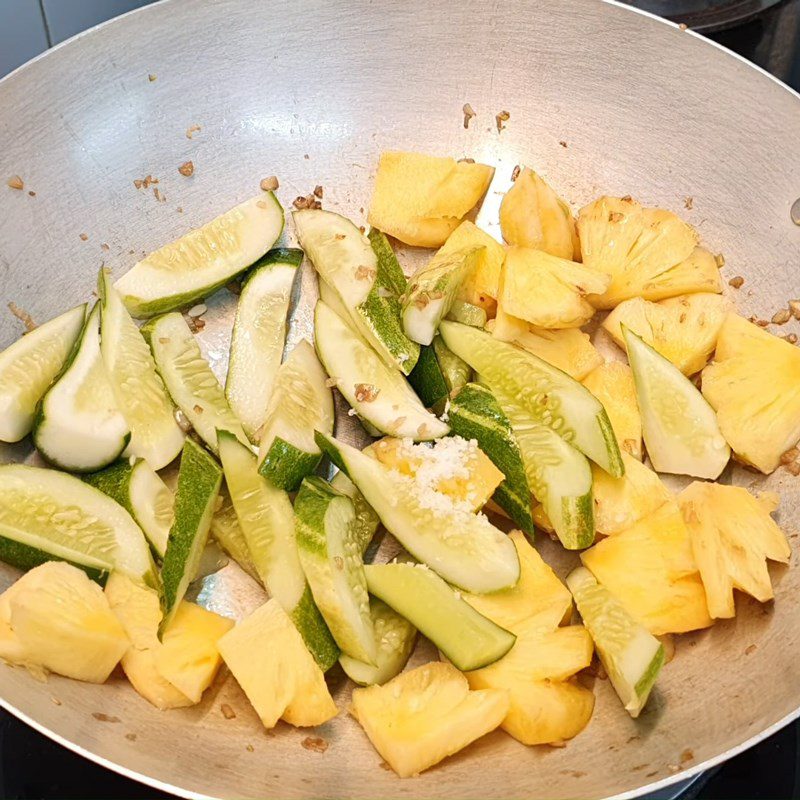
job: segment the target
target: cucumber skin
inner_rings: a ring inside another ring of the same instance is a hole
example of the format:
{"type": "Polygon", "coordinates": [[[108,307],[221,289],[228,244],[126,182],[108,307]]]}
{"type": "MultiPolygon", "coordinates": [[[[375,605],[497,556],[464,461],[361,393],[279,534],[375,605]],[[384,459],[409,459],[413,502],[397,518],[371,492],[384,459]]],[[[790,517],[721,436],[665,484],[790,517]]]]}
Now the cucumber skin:
{"type": "Polygon", "coordinates": [[[398,297],[406,290],[407,280],[391,245],[385,234],[377,229],[371,228],[367,235],[377,259],[377,270],[376,283],[390,291],[398,297]]]}
{"type": "Polygon", "coordinates": [[[79,476],[84,482],[99,490],[124,507],[135,520],[133,508],[130,502],[128,489],[134,469],[126,459],[120,459],[102,470],[90,473],[84,473],[79,476]]]}
{"type": "Polygon", "coordinates": [[[414,368],[408,376],[409,383],[417,394],[425,407],[434,410],[438,415],[442,411],[448,395],[448,389],[446,384],[432,345],[421,346],[420,356],[414,368]]]}
{"type": "Polygon", "coordinates": [[[323,672],[327,672],[339,659],[340,651],[334,640],[326,623],[314,600],[310,587],[307,583],[299,602],[289,615],[301,634],[307,648],[323,672]],[[303,635],[304,630],[308,635],[303,635]]]}
{"type": "Polygon", "coordinates": [[[479,447],[495,464],[506,477],[493,494],[493,499],[529,537],[533,538],[535,529],[532,515],[530,498],[531,494],[520,449],[512,430],[510,422],[493,394],[487,389],[477,384],[467,383],[451,402],[449,413],[449,422],[453,433],[468,439],[475,439],[479,447]],[[489,427],[483,420],[490,420],[494,427],[489,427]]]}
{"type": "Polygon", "coordinates": [[[245,277],[244,284],[249,280],[258,268],[269,265],[278,264],[284,264],[296,267],[299,267],[303,260],[305,255],[303,250],[299,248],[284,248],[280,247],[271,249],[261,258],[250,267],[245,277]]]}
{"type": "Polygon", "coordinates": [[[316,454],[309,453],[300,449],[277,435],[273,441],[267,454],[259,467],[259,473],[276,487],[289,492],[297,491],[304,478],[313,473],[321,461],[322,456],[321,452],[316,454]]]}
{"type": "Polygon", "coordinates": [[[80,569],[86,573],[90,579],[104,586],[110,572],[96,567],[87,566],[75,561],[67,560],[2,536],[0,536],[0,561],[23,571],[28,571],[50,561],[63,561],[80,569]]]}

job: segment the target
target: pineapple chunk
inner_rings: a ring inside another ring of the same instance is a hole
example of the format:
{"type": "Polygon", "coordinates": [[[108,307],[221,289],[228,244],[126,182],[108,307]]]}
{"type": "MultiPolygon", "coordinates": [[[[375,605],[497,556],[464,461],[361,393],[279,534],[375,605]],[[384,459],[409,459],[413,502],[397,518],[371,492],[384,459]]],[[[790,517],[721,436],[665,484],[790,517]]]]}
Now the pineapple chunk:
{"type": "Polygon", "coordinates": [[[583,563],[608,590],[620,601],[627,611],[654,635],[685,632],[709,626],[713,621],[709,615],[703,585],[693,553],[689,534],[676,502],[669,501],[624,531],[602,541],[580,555],[583,563]]]}
{"type": "Polygon", "coordinates": [[[10,662],[30,667],[34,672],[49,671],[74,679],[94,683],[104,683],[129,646],[129,640],[119,622],[112,612],[100,586],[90,580],[82,570],[64,562],[47,562],[25,574],[0,596],[0,657],[10,662]]]}
{"type": "Polygon", "coordinates": [[[609,281],[606,275],[578,263],[550,255],[542,251],[521,247],[509,247],[501,273],[498,302],[508,314],[543,328],[564,328],[579,327],[592,319],[595,309],[584,297],[588,294],[598,294],[603,292],[609,281]]]}
{"type": "Polygon", "coordinates": [[[693,228],[668,211],[643,207],[631,198],[616,198],[604,196],[579,211],[578,225],[583,261],[589,267],[610,276],[611,282],[607,289],[589,300],[598,308],[610,309],[627,299],[638,296],[648,300],[657,300],[697,292],[722,292],[722,285],[715,257],[697,245],[698,237],[693,228]]]}
{"type": "Polygon", "coordinates": [[[628,365],[618,362],[609,362],[600,365],[583,378],[582,382],[603,405],[608,415],[614,432],[621,449],[640,461],[643,457],[642,440],[642,421],[637,402],[632,370],[628,365]]]}
{"type": "Polygon", "coordinates": [[[774,471],[780,463],[781,455],[796,444],[800,438],[800,349],[732,313],[727,316],[719,334],[714,362],[702,371],[702,393],[716,412],[721,432],[739,459],[766,473],[774,471]]]}
{"type": "Polygon", "coordinates": [[[384,685],[357,689],[353,691],[351,712],[361,725],[377,751],[399,776],[406,777],[416,775],[436,764],[498,727],[509,710],[508,692],[500,690],[471,691],[466,678],[451,665],[443,663],[430,663],[396,677],[384,685]]]}
{"type": "Polygon", "coordinates": [[[604,362],[603,358],[592,344],[589,335],[576,328],[552,330],[531,326],[526,322],[508,314],[498,305],[496,319],[491,321],[487,326],[494,337],[504,341],[513,342],[565,372],[577,380],[582,380],[604,362]]]}
{"type": "Polygon", "coordinates": [[[770,507],[760,502],[744,488],[703,482],[694,482],[683,491],[677,500],[691,536],[694,554],[698,563],[706,594],[710,615],[716,618],[727,618],[735,616],[734,589],[743,591],[762,602],[772,599],[774,595],[766,563],[767,559],[788,563],[792,552],[782,531],[770,516],[770,507]]]}
{"type": "Polygon", "coordinates": [[[414,476],[434,490],[446,495],[457,503],[466,503],[474,512],[483,507],[506,477],[473,441],[468,441],[457,435],[436,441],[432,447],[426,444],[414,444],[411,440],[386,437],[372,444],[367,452],[389,468],[409,476],[414,476]]]}
{"type": "Polygon", "coordinates": [[[622,451],[625,473],[621,478],[614,478],[592,463],[595,524],[597,532],[608,536],[622,532],[655,511],[665,503],[671,500],[672,496],[655,472],[626,452],[622,451]]]}
{"type": "Polygon", "coordinates": [[[451,158],[440,158],[417,153],[389,151],[381,154],[368,219],[371,225],[407,244],[425,247],[440,247],[458,226],[461,220],[479,201],[485,193],[494,173],[494,168],[483,164],[458,162],[451,158]]]}
{"type": "Polygon", "coordinates": [[[295,626],[276,600],[272,599],[260,607],[218,640],[217,645],[223,659],[240,685],[266,728],[273,728],[280,718],[296,726],[317,726],[336,716],[337,708],[329,692],[322,672],[309,652],[295,626]]]}
{"type": "Polygon", "coordinates": [[[705,367],[716,345],[719,332],[731,306],[730,301],[720,295],[702,292],[672,298],[655,303],[637,297],[623,302],[610,313],[602,325],[619,346],[626,349],[620,324],[623,324],[676,366],[687,376],[693,375],[705,367]]]}
{"type": "Polygon", "coordinates": [[[495,312],[499,290],[500,273],[505,254],[505,248],[490,235],[480,229],[472,221],[464,220],[452,233],[439,251],[439,255],[467,249],[482,248],[477,256],[477,265],[459,288],[456,298],[482,308],[492,317],[495,312]]]}
{"type": "Polygon", "coordinates": [[[514,184],[504,197],[499,210],[499,217],[503,238],[511,245],[537,249],[558,257],[571,260],[580,260],[580,246],[575,221],[568,206],[537,173],[526,167],[519,174],[514,184]]]}
{"type": "Polygon", "coordinates": [[[572,599],[569,591],[526,538],[522,531],[516,530],[509,533],[517,551],[520,564],[520,578],[513,587],[493,593],[480,595],[462,593],[462,598],[480,613],[502,627],[511,630],[516,626],[533,617],[553,628],[568,620],[572,611],[572,599]]]}

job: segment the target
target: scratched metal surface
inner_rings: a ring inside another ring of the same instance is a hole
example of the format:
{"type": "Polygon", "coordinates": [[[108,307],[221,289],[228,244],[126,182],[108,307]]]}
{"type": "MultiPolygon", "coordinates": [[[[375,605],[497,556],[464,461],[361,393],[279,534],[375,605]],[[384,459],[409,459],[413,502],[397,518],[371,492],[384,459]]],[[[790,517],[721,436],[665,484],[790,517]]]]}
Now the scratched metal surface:
{"type": "MultiPolygon", "coordinates": [[[[577,206],[605,191],[680,210],[697,227],[710,248],[726,253],[725,276],[746,276],[738,298],[744,312],[766,316],[798,290],[800,230],[789,222],[789,207],[800,191],[800,168],[794,154],[800,135],[800,105],[796,96],[732,56],[672,26],[598,0],[483,3],[378,2],[265,4],[241,0],[169,0],[83,35],[0,82],[0,176],[22,175],[27,191],[0,190],[0,299],[18,303],[40,321],[90,295],[101,262],[120,274],[147,252],[257,191],[260,178],[276,173],[284,203],[323,184],[326,206],[363,220],[377,155],[384,148],[409,148],[470,157],[498,165],[498,186],[522,162],[533,165],[577,206]],[[158,178],[164,203],[132,183],[148,174],[158,178]],[[468,101],[479,114],[467,131],[462,127],[461,108],[468,101]],[[176,167],[189,158],[196,167],[192,178],[180,176],[176,167]],[[493,116],[504,109],[512,116],[500,135],[493,116]]],[[[643,717],[634,722],[623,713],[606,680],[596,683],[597,708],[588,729],[564,749],[525,748],[501,733],[492,734],[418,779],[402,781],[387,771],[345,710],[348,690],[341,679],[334,687],[343,714],[317,731],[330,745],[324,754],[301,746],[308,733],[281,726],[266,734],[231,677],[218,681],[196,708],[159,714],[118,678],[99,688],[55,678],[42,686],[22,671],[0,666],[0,702],[25,720],[100,763],[188,797],[611,797],[654,789],[717,762],[797,716],[800,705],[800,570],[775,570],[777,602],[764,608],[742,600],[737,618],[678,641],[677,652],[643,717]],[[221,704],[235,708],[236,719],[224,719],[221,704]],[[100,722],[96,711],[120,721],[100,722]]],[[[242,615],[262,598],[254,584],[231,565],[206,582],[200,598],[211,606],[242,615]]],[[[233,298],[222,291],[211,303],[202,343],[218,371],[224,370],[233,298]]],[[[730,480],[782,490],[781,522],[792,530],[797,524],[797,491],[782,472],[764,481],[736,471],[730,480]]],[[[306,299],[296,311],[290,342],[308,333],[312,275],[302,275],[306,299]]],[[[21,333],[16,319],[1,316],[0,346],[21,333]]],[[[28,458],[25,444],[0,450],[0,461],[28,458]]],[[[546,540],[538,546],[562,570],[568,566],[546,540]]],[[[0,589],[14,578],[13,571],[0,567],[0,589]]]]}

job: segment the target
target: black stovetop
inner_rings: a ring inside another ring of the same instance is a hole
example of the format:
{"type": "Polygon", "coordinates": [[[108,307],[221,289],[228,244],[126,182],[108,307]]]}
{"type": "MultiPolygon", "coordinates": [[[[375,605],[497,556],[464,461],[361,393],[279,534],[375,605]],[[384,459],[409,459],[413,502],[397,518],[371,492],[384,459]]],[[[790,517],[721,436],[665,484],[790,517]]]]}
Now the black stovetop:
{"type": "MultiPolygon", "coordinates": [[[[165,798],[169,796],[117,775],[71,753],[0,710],[0,798],[7,800],[66,798],[89,800],[96,798],[165,798]]],[[[765,741],[708,773],[688,790],[688,797],[712,800],[781,800],[800,797],[800,723],[794,723],[765,741]]],[[[758,64],[800,91],[800,0],[785,0],[753,20],[707,35],[758,64]]],[[[626,0],[634,6],[638,0],[626,0]]]]}

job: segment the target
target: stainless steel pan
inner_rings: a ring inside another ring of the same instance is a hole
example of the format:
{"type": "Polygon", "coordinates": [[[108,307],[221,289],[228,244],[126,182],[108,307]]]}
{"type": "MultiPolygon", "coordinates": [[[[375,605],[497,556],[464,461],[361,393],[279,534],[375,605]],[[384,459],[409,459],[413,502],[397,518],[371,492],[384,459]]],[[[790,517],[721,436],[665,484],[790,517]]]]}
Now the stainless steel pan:
{"type": "MultiPolygon", "coordinates": [[[[516,163],[532,164],[576,205],[607,191],[678,210],[697,226],[708,246],[726,256],[725,274],[747,279],[737,298],[743,311],[765,317],[800,291],[800,229],[790,222],[789,208],[800,192],[800,103],[796,95],[739,59],[669,24],[599,0],[432,3],[427,0],[267,3],[246,0],[170,0],[80,36],[0,82],[0,295],[42,320],[89,295],[101,262],[121,273],[141,255],[256,191],[261,178],[276,173],[285,203],[321,183],[326,205],[362,219],[378,154],[385,148],[418,149],[494,162],[507,175],[516,163]],[[132,183],[148,174],[158,178],[164,203],[132,183]],[[468,101],[479,114],[465,131],[461,108],[468,101]],[[22,175],[26,191],[5,189],[5,176],[22,175]],[[511,112],[505,131],[497,133],[495,114],[511,112]],[[195,176],[183,177],[176,168],[191,158],[195,176]]],[[[641,720],[627,718],[606,681],[597,681],[597,709],[588,729],[564,749],[526,748],[500,733],[493,734],[418,779],[401,781],[386,770],[360,730],[345,714],[315,733],[329,744],[324,754],[302,746],[309,733],[283,727],[267,735],[231,678],[217,684],[195,709],[158,713],[118,678],[101,688],[53,678],[45,685],[0,664],[0,703],[62,743],[112,768],[188,797],[626,797],[678,779],[729,757],[796,717],[800,711],[800,569],[775,571],[776,603],[763,607],[740,598],[738,617],[704,632],[679,638],[675,657],[641,720]],[[222,715],[223,702],[235,709],[235,720],[222,715]]],[[[790,530],[798,525],[797,480],[780,471],[766,481],[736,469],[732,481],[782,491],[781,522],[790,530]]],[[[210,602],[243,608],[257,600],[235,569],[229,566],[203,590],[210,602]]],[[[217,364],[224,362],[230,298],[222,298],[204,335],[204,345],[217,364]]],[[[7,345],[21,331],[16,319],[0,316],[0,344],[7,345]]],[[[26,446],[4,448],[0,461],[28,457],[26,446]]],[[[307,333],[308,317],[301,307],[292,335],[307,333]]],[[[0,569],[0,589],[14,578],[12,570],[0,569]]],[[[338,699],[344,708],[348,690],[338,687],[338,699]]]]}

